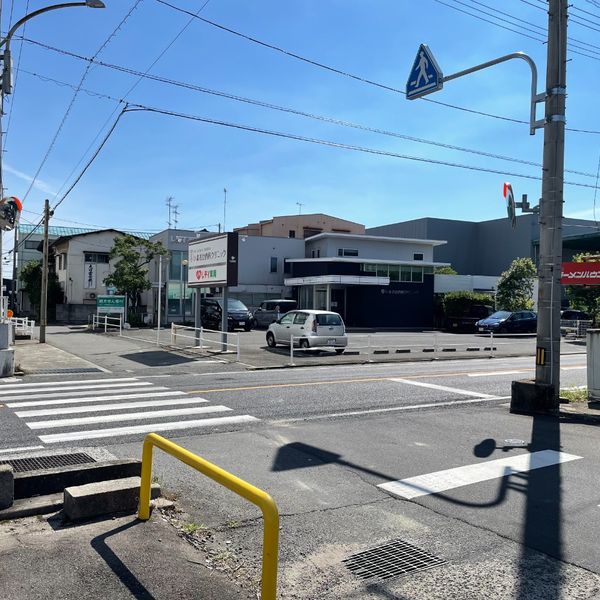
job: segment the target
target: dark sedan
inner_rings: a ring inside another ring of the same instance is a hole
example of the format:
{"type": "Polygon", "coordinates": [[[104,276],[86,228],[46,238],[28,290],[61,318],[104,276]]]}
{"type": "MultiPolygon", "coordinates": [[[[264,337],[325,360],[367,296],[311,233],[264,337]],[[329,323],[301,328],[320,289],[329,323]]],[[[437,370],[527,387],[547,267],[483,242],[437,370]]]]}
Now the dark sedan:
{"type": "Polygon", "coordinates": [[[519,311],[515,312],[505,311],[497,311],[488,317],[477,322],[476,326],[478,332],[511,333],[535,333],[537,329],[537,316],[535,312],[531,311],[519,311]]]}

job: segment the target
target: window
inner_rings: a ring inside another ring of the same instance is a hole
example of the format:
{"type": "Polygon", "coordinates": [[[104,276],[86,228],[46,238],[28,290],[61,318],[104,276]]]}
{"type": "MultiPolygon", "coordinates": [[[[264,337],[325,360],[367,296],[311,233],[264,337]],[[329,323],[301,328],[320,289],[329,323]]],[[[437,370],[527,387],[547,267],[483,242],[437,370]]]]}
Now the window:
{"type": "Polygon", "coordinates": [[[389,275],[390,281],[398,282],[400,279],[400,269],[399,265],[389,265],[389,275]]]}
{"type": "Polygon", "coordinates": [[[291,263],[288,262],[288,259],[284,258],[283,261],[283,270],[284,274],[290,274],[291,272],[291,263]]]}
{"type": "Polygon", "coordinates": [[[295,318],[294,320],[294,324],[303,325],[304,325],[308,317],[308,313],[297,313],[295,318]]]}
{"type": "Polygon", "coordinates": [[[98,263],[109,264],[109,257],[108,253],[95,253],[85,252],[84,255],[84,262],[89,263],[98,263]]]}
{"type": "Polygon", "coordinates": [[[410,282],[412,273],[411,272],[411,267],[406,265],[402,265],[400,271],[400,281],[403,282],[410,282]]]}
{"type": "Polygon", "coordinates": [[[281,318],[280,321],[281,324],[285,324],[289,325],[292,323],[294,318],[297,313],[290,312],[292,313],[288,313],[281,318]]]}
{"type": "Polygon", "coordinates": [[[377,266],[373,264],[363,264],[362,267],[363,272],[368,273],[376,273],[377,271],[377,266]]]}
{"type": "Polygon", "coordinates": [[[271,257],[270,260],[270,271],[271,273],[275,273],[277,272],[278,264],[277,266],[278,261],[277,257],[271,257]]]}
{"type": "Polygon", "coordinates": [[[422,267],[412,267],[411,269],[412,273],[411,280],[413,282],[422,283],[423,281],[423,271],[422,267]]]}
{"type": "Polygon", "coordinates": [[[30,249],[37,250],[38,246],[41,243],[38,241],[25,241],[24,247],[26,248],[24,249],[30,249]]]}
{"type": "Polygon", "coordinates": [[[413,256],[413,260],[418,261],[422,261],[424,258],[424,254],[422,253],[414,253],[413,256]]]}
{"type": "Polygon", "coordinates": [[[323,326],[339,326],[343,324],[341,317],[337,314],[317,314],[316,318],[318,325],[323,326]]]}
{"type": "Polygon", "coordinates": [[[340,248],[338,250],[338,256],[358,257],[358,250],[356,249],[340,248]]]}
{"type": "Polygon", "coordinates": [[[295,232],[296,234],[295,230],[289,230],[288,235],[289,238],[294,238],[296,237],[295,232]]]}
{"type": "Polygon", "coordinates": [[[380,277],[388,277],[388,265],[384,264],[383,265],[379,264],[381,265],[377,265],[377,276],[380,277]]]}

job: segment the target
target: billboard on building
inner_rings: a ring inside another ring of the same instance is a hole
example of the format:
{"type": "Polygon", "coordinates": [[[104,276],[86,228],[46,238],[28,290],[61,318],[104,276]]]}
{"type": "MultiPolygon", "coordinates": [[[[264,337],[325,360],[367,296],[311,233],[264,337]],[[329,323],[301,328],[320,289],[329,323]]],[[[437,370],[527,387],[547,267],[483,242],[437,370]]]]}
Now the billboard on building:
{"type": "Polygon", "coordinates": [[[564,285],[600,285],[600,262],[564,262],[562,264],[561,283],[564,285]]]}
{"type": "Polygon", "coordinates": [[[193,287],[207,287],[236,286],[238,282],[238,233],[227,233],[191,242],[188,247],[188,286],[193,287]]]}

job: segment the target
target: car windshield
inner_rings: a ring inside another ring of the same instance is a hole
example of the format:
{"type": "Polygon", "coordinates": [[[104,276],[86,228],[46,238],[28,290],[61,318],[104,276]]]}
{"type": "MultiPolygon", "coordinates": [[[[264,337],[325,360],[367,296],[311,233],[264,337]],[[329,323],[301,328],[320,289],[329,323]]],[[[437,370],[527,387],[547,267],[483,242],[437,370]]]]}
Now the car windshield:
{"type": "Polygon", "coordinates": [[[235,299],[229,299],[228,302],[228,310],[231,311],[246,311],[248,310],[246,306],[239,300],[235,299]]]}
{"type": "Polygon", "coordinates": [[[338,326],[342,325],[342,321],[341,317],[337,314],[317,314],[316,317],[317,323],[322,326],[338,326]]]}
{"type": "Polygon", "coordinates": [[[494,313],[488,318],[492,319],[496,319],[501,320],[506,319],[513,313],[506,311],[498,311],[494,313]]]}

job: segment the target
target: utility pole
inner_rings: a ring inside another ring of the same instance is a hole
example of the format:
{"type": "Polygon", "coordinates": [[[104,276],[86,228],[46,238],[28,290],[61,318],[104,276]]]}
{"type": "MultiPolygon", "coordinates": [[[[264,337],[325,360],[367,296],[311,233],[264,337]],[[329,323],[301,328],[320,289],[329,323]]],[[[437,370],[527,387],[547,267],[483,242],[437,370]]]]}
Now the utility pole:
{"type": "Polygon", "coordinates": [[[12,308],[16,315],[18,314],[17,309],[17,291],[18,257],[20,254],[19,250],[19,246],[18,225],[14,229],[13,259],[12,286],[11,292],[12,300],[12,308]]]}
{"type": "Polygon", "coordinates": [[[173,205],[173,219],[174,229],[177,230],[179,213],[177,205],[173,205]]]}
{"type": "Polygon", "coordinates": [[[45,343],[46,339],[47,313],[48,283],[48,255],[49,251],[48,234],[49,219],[52,215],[54,211],[50,211],[48,198],[46,199],[44,209],[44,229],[43,252],[42,277],[40,303],[40,326],[39,343],[45,343]]]}
{"type": "Polygon", "coordinates": [[[171,229],[172,219],[172,204],[174,199],[172,196],[168,196],[166,200],[166,204],[168,208],[168,229],[171,229]]]}
{"type": "Polygon", "coordinates": [[[304,205],[304,204],[300,202],[296,202],[296,204],[297,204],[299,208],[299,213],[297,214],[301,215],[302,208],[304,205]]]}
{"type": "Polygon", "coordinates": [[[538,408],[558,409],[559,404],[560,380],[560,328],[562,240],[563,194],[564,172],[564,147],[566,80],[567,17],[568,5],[567,0],[549,0],[547,64],[542,189],[542,196],[540,204],[540,236],[538,316],[536,364],[536,380],[538,408]]]}

